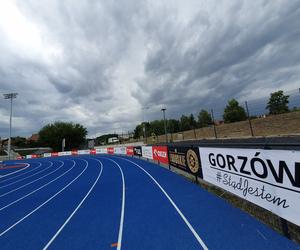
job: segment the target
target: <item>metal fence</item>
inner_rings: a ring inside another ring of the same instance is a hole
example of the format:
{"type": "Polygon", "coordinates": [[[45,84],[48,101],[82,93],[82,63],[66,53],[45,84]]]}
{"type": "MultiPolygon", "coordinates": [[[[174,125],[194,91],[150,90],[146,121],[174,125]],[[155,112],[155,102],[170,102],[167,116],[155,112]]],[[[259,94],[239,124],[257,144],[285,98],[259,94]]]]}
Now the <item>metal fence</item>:
{"type": "MultiPolygon", "coordinates": [[[[224,110],[227,104],[225,103],[221,106],[208,109],[206,110],[210,112],[214,122],[210,126],[202,128],[195,128],[191,130],[168,134],[168,142],[172,142],[190,140],[221,138],[233,138],[254,137],[286,135],[300,135],[300,126],[298,126],[300,119],[300,94],[299,89],[296,89],[283,93],[289,96],[289,112],[282,114],[274,115],[270,115],[268,109],[266,109],[270,96],[257,99],[253,99],[249,101],[239,100],[239,105],[243,107],[246,111],[247,119],[240,122],[224,123],[223,118],[224,110]]],[[[143,140],[146,143],[162,143],[167,141],[165,135],[160,135],[155,137],[149,137],[143,140]]]]}

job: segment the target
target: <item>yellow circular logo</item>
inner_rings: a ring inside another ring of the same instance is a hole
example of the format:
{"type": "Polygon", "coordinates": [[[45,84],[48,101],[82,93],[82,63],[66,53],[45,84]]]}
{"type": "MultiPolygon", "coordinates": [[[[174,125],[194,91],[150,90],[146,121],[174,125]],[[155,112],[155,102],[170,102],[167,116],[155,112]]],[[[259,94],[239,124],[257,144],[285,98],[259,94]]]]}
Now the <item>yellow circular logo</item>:
{"type": "Polygon", "coordinates": [[[196,174],[199,170],[199,162],[196,152],[191,149],[190,148],[187,152],[186,160],[187,158],[187,164],[192,173],[196,174]]]}

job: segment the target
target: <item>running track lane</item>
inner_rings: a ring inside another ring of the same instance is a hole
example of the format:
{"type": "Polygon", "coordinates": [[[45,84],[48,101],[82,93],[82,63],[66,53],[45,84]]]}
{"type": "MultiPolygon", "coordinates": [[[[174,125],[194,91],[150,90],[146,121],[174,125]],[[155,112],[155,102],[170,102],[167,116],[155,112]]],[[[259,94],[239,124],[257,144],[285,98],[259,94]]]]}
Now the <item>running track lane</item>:
{"type": "MultiPolygon", "coordinates": [[[[35,178],[39,179],[41,175],[35,175],[13,185],[27,185],[7,195],[13,204],[0,211],[0,249],[137,249],[271,249],[300,249],[298,245],[283,237],[243,212],[181,177],[159,166],[138,159],[105,155],[97,156],[63,157],[24,161],[33,165],[39,161],[43,164],[38,171],[48,166],[51,161],[56,169],[62,167],[51,174],[54,169],[49,169],[42,173],[43,178],[31,183],[35,178]],[[64,163],[61,167],[60,161],[64,163]]],[[[35,172],[25,174],[30,168],[24,170],[24,174],[15,178],[10,181],[16,181],[35,172]]]]}

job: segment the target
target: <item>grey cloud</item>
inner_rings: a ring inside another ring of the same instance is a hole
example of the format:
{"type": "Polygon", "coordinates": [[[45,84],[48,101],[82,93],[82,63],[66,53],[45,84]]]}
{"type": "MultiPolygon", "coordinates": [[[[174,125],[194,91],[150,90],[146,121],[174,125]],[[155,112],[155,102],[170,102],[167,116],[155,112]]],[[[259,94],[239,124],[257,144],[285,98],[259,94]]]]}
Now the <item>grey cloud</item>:
{"type": "Polygon", "coordinates": [[[204,14],[201,10],[186,26],[182,27],[177,22],[165,21],[158,29],[152,28],[153,32],[161,32],[154,35],[157,50],[148,54],[145,66],[145,78],[139,81],[139,93],[134,93],[135,97],[142,103],[155,103],[159,102],[176,109],[175,114],[180,114],[189,110],[193,112],[208,106],[215,107],[225,103],[228,99],[234,97],[238,98],[242,92],[254,86],[257,81],[265,80],[265,85],[258,88],[270,87],[277,88],[287,83],[292,76],[299,73],[300,53],[299,49],[300,31],[298,26],[300,2],[292,1],[288,3],[281,1],[275,2],[262,2],[262,9],[259,14],[253,9],[249,11],[246,1],[241,2],[230,9],[232,13],[226,13],[226,19],[216,19],[211,15],[204,14]],[[157,82],[158,87],[145,89],[146,95],[140,93],[147,82],[157,82]],[[203,98],[197,98],[201,93],[202,89],[209,89],[214,93],[203,98]],[[252,14],[245,19],[245,10],[252,14]],[[276,74],[280,69],[286,69],[282,74],[276,74]],[[175,33],[176,27],[180,32],[175,33]],[[192,37],[193,41],[187,46],[192,37]],[[161,91],[164,87],[168,91],[161,91]]]}
{"type": "MultiPolygon", "coordinates": [[[[19,0],[16,5],[22,16],[37,28],[39,40],[31,41],[28,37],[24,37],[24,44],[13,43],[4,34],[0,42],[0,92],[19,91],[19,95],[14,104],[14,113],[17,119],[14,134],[29,135],[37,131],[48,122],[60,120],[80,122],[89,129],[91,134],[132,130],[137,123],[141,121],[143,105],[152,107],[147,113],[147,119],[161,118],[161,105],[167,106],[169,117],[177,117],[183,113],[198,112],[201,108],[222,107],[228,99],[233,97],[244,99],[266,93],[273,89],[294,87],[300,75],[299,23],[300,15],[300,2],[295,0],[287,1],[210,1],[205,4],[200,2],[148,1],[129,0],[125,1],[76,1],[72,0],[58,1],[19,0]],[[31,42],[37,43],[37,48],[31,47],[31,42]],[[23,121],[25,126],[19,126],[23,121]]],[[[3,100],[0,104],[0,116],[8,120],[8,103],[3,100]]],[[[0,129],[0,136],[6,136],[8,131],[0,129]]]]}

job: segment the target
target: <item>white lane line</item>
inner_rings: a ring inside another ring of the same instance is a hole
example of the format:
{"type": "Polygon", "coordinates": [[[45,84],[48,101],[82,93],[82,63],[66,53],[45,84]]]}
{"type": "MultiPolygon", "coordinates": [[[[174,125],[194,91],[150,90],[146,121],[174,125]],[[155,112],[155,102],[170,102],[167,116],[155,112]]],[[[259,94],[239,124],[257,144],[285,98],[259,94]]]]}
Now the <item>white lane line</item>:
{"type": "Polygon", "coordinates": [[[180,216],[193,234],[194,236],[202,247],[203,249],[208,250],[208,248],[200,237],[196,231],[184,215],[172,199],[168,194],[163,188],[151,174],[142,167],[136,163],[132,161],[125,158],[116,157],[116,158],[125,160],[132,163],[133,164],[139,168],[151,178],[154,182],[160,189],[170,202],[180,216]]]}
{"type": "MultiPolygon", "coordinates": [[[[63,164],[58,168],[43,176],[30,182],[23,185],[19,187],[9,191],[5,193],[0,195],[0,198],[5,196],[16,191],[21,189],[39,180],[44,178],[49,175],[55,172],[61,168],[64,164],[62,161],[63,164]]],[[[53,166],[53,162],[50,162],[50,166],[48,167],[52,167],[53,166]]]]}
{"type": "Polygon", "coordinates": [[[86,165],[85,168],[81,171],[79,175],[78,175],[70,182],[64,187],[63,188],[48,199],[33,210],[25,216],[20,219],[12,225],[5,230],[0,233],[0,237],[2,236],[12,229],[24,220],[34,213],[42,207],[53,199],[67,188],[74,182],[86,171],[87,167],[86,165]]]}
{"type": "Polygon", "coordinates": [[[40,168],[40,167],[43,165],[39,162],[38,166],[30,170],[25,172],[26,173],[22,173],[18,175],[14,176],[10,178],[8,178],[4,180],[0,181],[0,184],[8,181],[19,177],[26,174],[36,170],[40,168]]]}
{"type": "MultiPolygon", "coordinates": [[[[18,199],[1,208],[0,207],[0,211],[1,211],[20,201],[29,196],[35,193],[45,187],[52,183],[66,174],[73,169],[76,163],[74,162],[76,161],[71,160],[69,161],[73,161],[73,165],[72,166],[69,170],[65,171],[65,172],[49,182],[43,185],[37,189],[36,189],[22,197],[21,197],[18,199]]],[[[61,168],[63,166],[62,164],[61,168]]]]}
{"type": "Polygon", "coordinates": [[[20,182],[36,175],[45,171],[54,165],[52,164],[53,165],[49,164],[51,165],[47,167],[46,168],[39,171],[26,177],[22,178],[18,180],[2,186],[1,185],[0,189],[10,186],[16,183],[20,182]]]}
{"type": "Polygon", "coordinates": [[[23,163],[27,165],[26,167],[19,170],[15,171],[11,173],[10,173],[0,176],[0,178],[2,178],[16,173],[22,171],[26,169],[31,165],[27,163],[23,163]]]}
{"type": "Polygon", "coordinates": [[[117,250],[121,250],[122,242],[123,227],[124,223],[124,219],[125,203],[125,180],[124,175],[122,169],[119,164],[115,161],[109,158],[105,158],[115,163],[118,167],[120,171],[122,178],[122,204],[121,209],[120,224],[119,228],[118,241],[117,250]]]}
{"type": "MultiPolygon", "coordinates": [[[[100,164],[101,168],[99,173],[98,176],[93,184],[82,200],[80,202],[73,212],[70,215],[67,219],[55,234],[44,247],[43,250],[48,249],[49,247],[52,243],[57,237],[72,218],[79,209],[94,188],[98,181],[102,173],[103,168],[103,164],[99,161],[97,160],[100,164]]],[[[89,163],[86,160],[82,159],[83,160],[87,163],[87,167],[89,163]]]]}

